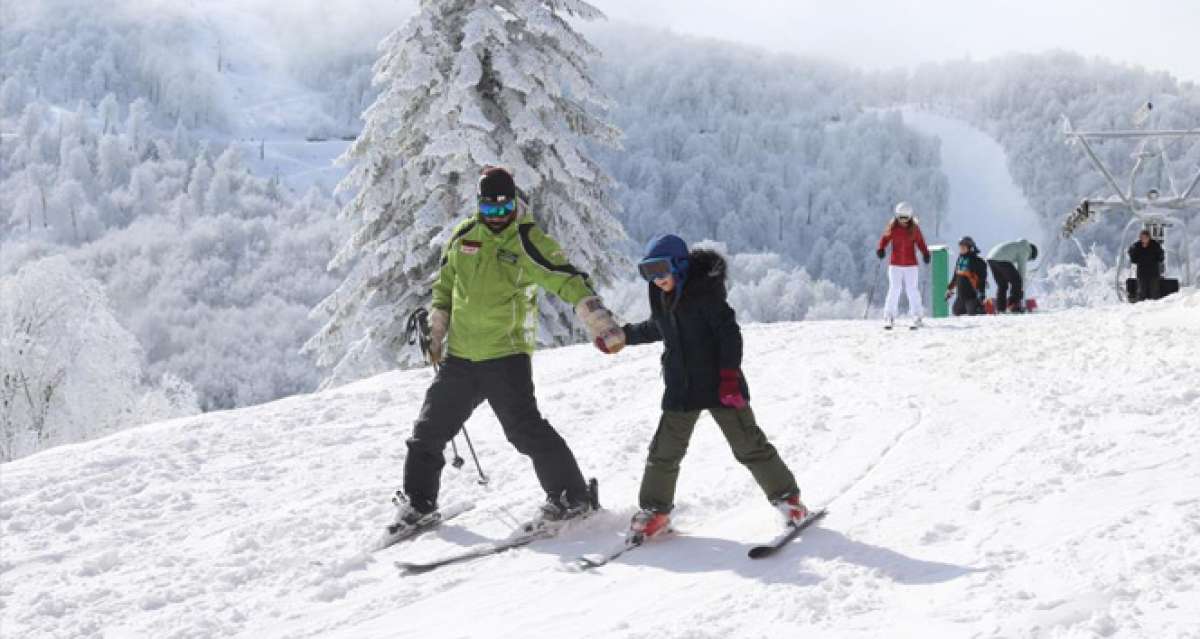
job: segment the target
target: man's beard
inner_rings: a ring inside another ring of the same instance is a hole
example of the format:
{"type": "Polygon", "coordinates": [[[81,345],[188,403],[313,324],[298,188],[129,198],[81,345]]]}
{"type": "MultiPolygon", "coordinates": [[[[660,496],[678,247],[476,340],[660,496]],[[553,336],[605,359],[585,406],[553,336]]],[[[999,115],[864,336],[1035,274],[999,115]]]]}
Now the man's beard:
{"type": "Polygon", "coordinates": [[[501,218],[483,218],[484,224],[494,233],[500,233],[510,225],[515,219],[515,215],[510,214],[501,218]]]}

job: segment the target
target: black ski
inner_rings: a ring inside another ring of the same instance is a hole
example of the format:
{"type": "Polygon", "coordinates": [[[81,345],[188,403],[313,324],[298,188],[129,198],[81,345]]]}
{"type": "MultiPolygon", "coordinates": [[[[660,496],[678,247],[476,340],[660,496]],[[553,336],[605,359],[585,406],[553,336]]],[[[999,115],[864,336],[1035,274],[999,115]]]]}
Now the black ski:
{"type": "MultiPolygon", "coordinates": [[[[570,520],[556,527],[539,527],[533,522],[523,524],[516,532],[506,539],[494,542],[476,545],[461,552],[449,555],[434,561],[421,563],[395,561],[394,565],[404,574],[422,574],[445,566],[469,561],[480,558],[503,553],[509,550],[525,546],[535,541],[555,537],[578,520],[570,520]]],[[[598,496],[598,481],[593,477],[588,483],[588,496],[593,512],[599,511],[600,507],[598,496]]]]}
{"type": "Polygon", "coordinates": [[[574,567],[580,570],[584,570],[596,568],[603,566],[619,557],[628,551],[641,546],[643,542],[639,541],[637,542],[626,542],[603,553],[591,553],[582,555],[575,560],[574,567]]]}
{"type": "MultiPolygon", "coordinates": [[[[570,564],[577,569],[584,570],[596,568],[606,565],[629,551],[644,545],[648,540],[641,536],[630,538],[602,553],[591,553],[579,556],[570,564]]],[[[656,540],[676,534],[674,529],[668,529],[652,538],[656,540]]]]}
{"type": "Polygon", "coordinates": [[[772,555],[799,536],[804,529],[823,518],[826,514],[826,509],[821,509],[811,513],[804,519],[797,524],[788,526],[788,530],[772,541],[766,544],[755,546],[748,551],[748,556],[752,559],[766,558],[772,555]]]}
{"type": "Polygon", "coordinates": [[[396,524],[390,524],[385,530],[384,536],[373,550],[379,551],[390,547],[402,542],[410,540],[428,531],[438,527],[444,523],[474,508],[474,503],[464,502],[457,504],[453,504],[445,508],[439,509],[439,516],[435,521],[399,533],[396,524]]]}
{"type": "Polygon", "coordinates": [[[540,539],[545,539],[555,536],[554,531],[543,529],[535,532],[519,534],[497,542],[477,545],[462,552],[446,556],[431,562],[405,562],[397,561],[393,564],[404,574],[423,574],[445,566],[469,561],[487,556],[499,554],[515,548],[522,547],[540,539]]]}

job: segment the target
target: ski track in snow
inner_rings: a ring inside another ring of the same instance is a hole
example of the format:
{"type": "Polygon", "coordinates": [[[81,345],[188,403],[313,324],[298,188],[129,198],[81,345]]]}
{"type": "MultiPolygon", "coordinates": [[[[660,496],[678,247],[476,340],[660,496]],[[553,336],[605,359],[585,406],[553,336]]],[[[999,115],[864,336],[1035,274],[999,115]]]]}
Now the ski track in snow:
{"type": "Polygon", "coordinates": [[[582,553],[603,551],[619,538],[631,514],[660,399],[657,346],[637,347],[608,358],[585,346],[539,352],[534,362],[542,410],[571,443],[586,473],[599,477],[604,510],[561,538],[420,576],[401,577],[392,561],[422,561],[510,533],[509,514],[530,514],[540,496],[529,464],[509,447],[486,405],[467,423],[492,485],[478,486],[472,468],[445,471],[443,501],[473,500],[478,507],[414,542],[373,554],[366,552],[392,514],[388,498],[400,481],[405,439],[431,376],[428,370],[391,373],[326,392],[131,429],[100,440],[55,448],[0,467],[0,633],[5,637],[604,637],[664,639],[746,637],[1200,637],[1200,291],[1160,302],[1030,316],[934,320],[922,331],[883,332],[876,322],[814,322],[746,327],[746,370],[758,419],[794,470],[811,506],[830,505],[830,516],[772,559],[751,561],[745,551],[778,533],[772,511],[708,418],[701,420],[680,477],[675,537],[650,543],[597,570],[573,574],[564,564],[582,553]]]}

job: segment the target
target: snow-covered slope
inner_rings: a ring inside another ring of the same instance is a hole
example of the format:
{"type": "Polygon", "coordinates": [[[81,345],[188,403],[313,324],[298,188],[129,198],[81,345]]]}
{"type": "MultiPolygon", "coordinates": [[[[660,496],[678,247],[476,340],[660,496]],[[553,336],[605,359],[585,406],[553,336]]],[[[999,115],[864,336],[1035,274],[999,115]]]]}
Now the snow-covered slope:
{"type": "Polygon", "coordinates": [[[1,627],[4,637],[798,637],[1198,637],[1200,625],[1200,291],[1162,302],[1024,317],[935,320],[926,331],[886,333],[873,322],[813,322],[747,327],[747,369],[757,415],[797,474],[809,502],[832,510],[825,522],[774,559],[751,562],[746,545],[774,534],[772,513],[705,417],[682,473],[677,521],[683,535],[639,550],[591,574],[567,572],[562,562],[615,541],[632,511],[643,458],[658,413],[658,347],[642,347],[608,358],[584,346],[541,352],[534,363],[542,407],[573,445],[586,471],[599,477],[606,510],[565,538],[422,576],[399,577],[393,559],[422,559],[507,534],[506,512],[527,515],[539,496],[528,464],[507,446],[486,406],[468,423],[493,484],[480,488],[469,471],[446,470],[444,501],[475,499],[479,508],[416,542],[372,555],[363,552],[391,512],[386,498],[399,481],[406,435],[431,374],[427,371],[389,374],[327,392],[135,429],[96,441],[53,449],[1,467],[3,556],[0,566],[1,627]]]}
{"type": "Polygon", "coordinates": [[[963,235],[970,235],[984,251],[997,244],[1022,237],[1044,246],[1045,235],[1038,217],[1014,181],[1008,169],[1006,153],[999,143],[987,134],[964,121],[913,108],[903,109],[905,123],[923,133],[936,136],[941,140],[942,169],[947,175],[950,186],[948,208],[938,241],[953,244],[963,235]]]}

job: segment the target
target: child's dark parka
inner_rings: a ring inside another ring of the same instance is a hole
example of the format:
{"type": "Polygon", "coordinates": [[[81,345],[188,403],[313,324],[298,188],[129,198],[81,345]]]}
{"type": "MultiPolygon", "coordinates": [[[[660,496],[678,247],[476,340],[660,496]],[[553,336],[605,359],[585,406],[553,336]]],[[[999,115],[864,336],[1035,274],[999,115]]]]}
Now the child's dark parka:
{"type": "MultiPolygon", "coordinates": [[[[726,301],[726,263],[723,257],[711,250],[698,249],[690,252],[687,274],[682,286],[668,295],[652,283],[648,285],[652,318],[644,322],[624,325],[627,344],[634,345],[663,341],[666,347],[662,357],[663,375],[666,387],[662,403],[663,411],[692,411],[722,407],[719,398],[720,370],[740,370],[743,344],[735,312],[726,301]]],[[[740,382],[743,397],[749,402],[749,391],[744,378],[740,382]]]]}

